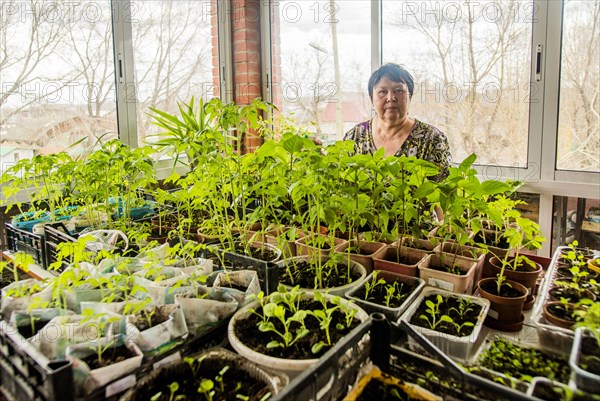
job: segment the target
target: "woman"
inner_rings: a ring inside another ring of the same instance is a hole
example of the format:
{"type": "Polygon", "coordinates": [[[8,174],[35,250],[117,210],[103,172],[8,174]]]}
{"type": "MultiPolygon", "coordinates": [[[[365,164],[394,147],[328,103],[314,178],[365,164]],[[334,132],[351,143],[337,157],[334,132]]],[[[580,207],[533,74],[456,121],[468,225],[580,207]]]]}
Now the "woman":
{"type": "Polygon", "coordinates": [[[448,168],[451,162],[451,156],[447,139],[443,133],[435,127],[420,121],[409,115],[409,108],[414,88],[413,78],[408,71],[396,64],[390,63],[383,65],[370,76],[368,87],[369,95],[376,112],[376,116],[370,120],[360,123],[345,134],[344,140],[352,140],[356,142],[356,152],[364,154],[372,154],[380,148],[385,148],[385,156],[414,156],[428,161],[438,166],[440,172],[438,176],[434,177],[437,181],[441,180],[449,174],[448,168]]]}

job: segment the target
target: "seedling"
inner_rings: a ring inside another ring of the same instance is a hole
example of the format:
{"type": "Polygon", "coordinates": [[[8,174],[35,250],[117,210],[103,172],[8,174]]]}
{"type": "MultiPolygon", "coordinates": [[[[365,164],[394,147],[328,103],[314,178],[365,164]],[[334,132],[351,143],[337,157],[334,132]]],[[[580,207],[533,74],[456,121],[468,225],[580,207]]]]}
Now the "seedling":
{"type": "Polygon", "coordinates": [[[114,323],[118,322],[121,319],[117,316],[109,316],[105,313],[96,313],[90,309],[86,309],[81,313],[85,318],[81,320],[81,324],[91,323],[93,326],[94,332],[96,336],[95,343],[96,343],[95,350],[97,357],[97,362],[100,367],[103,363],[103,355],[105,351],[115,344],[114,340],[107,341],[106,345],[102,345],[101,339],[108,333],[108,328],[114,323]]]}
{"type": "Polygon", "coordinates": [[[446,315],[441,315],[440,306],[443,302],[443,297],[439,294],[437,294],[435,303],[431,300],[426,300],[425,302],[427,307],[426,312],[429,315],[421,314],[418,318],[425,320],[428,324],[430,329],[435,330],[441,323],[445,322],[450,323],[454,323],[450,317],[446,315]]]}

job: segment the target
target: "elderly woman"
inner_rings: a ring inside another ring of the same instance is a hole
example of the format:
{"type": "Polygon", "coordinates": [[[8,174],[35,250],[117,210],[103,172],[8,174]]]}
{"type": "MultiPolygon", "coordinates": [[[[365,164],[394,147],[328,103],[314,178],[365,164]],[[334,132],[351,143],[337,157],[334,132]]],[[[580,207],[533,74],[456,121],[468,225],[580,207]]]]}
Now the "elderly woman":
{"type": "Polygon", "coordinates": [[[435,179],[440,181],[448,175],[448,169],[451,159],[447,138],[440,130],[409,115],[409,106],[413,95],[414,85],[413,79],[409,72],[397,64],[389,63],[383,65],[372,74],[369,80],[368,87],[369,95],[375,109],[376,115],[371,120],[360,123],[345,134],[344,140],[352,140],[356,142],[356,152],[363,154],[372,154],[380,148],[384,148],[386,156],[399,156],[403,155],[412,156],[426,160],[438,166],[440,173],[435,179]]]}

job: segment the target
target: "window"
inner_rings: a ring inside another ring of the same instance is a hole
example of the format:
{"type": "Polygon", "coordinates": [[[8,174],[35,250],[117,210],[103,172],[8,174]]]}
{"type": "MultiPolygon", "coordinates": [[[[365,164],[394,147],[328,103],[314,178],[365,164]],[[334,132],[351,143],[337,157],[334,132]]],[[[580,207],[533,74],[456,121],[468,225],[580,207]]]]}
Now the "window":
{"type": "Polygon", "coordinates": [[[600,171],[600,101],[599,97],[600,77],[600,1],[567,0],[564,4],[560,83],[557,149],[556,168],[564,170],[600,171]]]}
{"type": "Polygon", "coordinates": [[[139,144],[144,145],[143,138],[149,134],[157,132],[158,128],[154,127],[151,122],[149,106],[172,113],[178,113],[178,102],[188,103],[192,96],[208,98],[213,96],[211,25],[211,17],[215,11],[211,7],[211,1],[160,1],[148,0],[132,2],[132,27],[137,103],[137,124],[139,144]]]}
{"type": "Polygon", "coordinates": [[[371,24],[370,11],[371,5],[369,0],[341,0],[336,1],[280,1],[274,11],[275,34],[272,60],[281,60],[273,62],[273,88],[282,102],[276,104],[284,114],[293,118],[295,122],[313,132],[326,143],[341,139],[344,133],[357,123],[370,118],[371,108],[367,90],[367,82],[371,72],[371,24]]]}
{"type": "Polygon", "coordinates": [[[86,139],[71,151],[80,153],[86,146],[94,143],[96,136],[115,137],[117,133],[114,87],[114,69],[110,2],[85,1],[77,2],[33,1],[3,2],[1,6],[0,36],[2,51],[0,66],[2,86],[0,90],[0,123],[3,127],[0,146],[11,146],[43,153],[60,151],[81,139],[86,139]]]}
{"type": "Polygon", "coordinates": [[[538,21],[536,13],[537,9],[532,1],[516,0],[465,2],[431,1],[394,1],[383,1],[382,16],[382,49],[383,61],[401,63],[414,76],[415,92],[412,99],[410,112],[417,118],[436,126],[448,136],[454,160],[459,162],[472,153],[478,154],[478,163],[525,167],[528,160],[528,146],[530,99],[540,88],[530,79],[532,30],[534,23],[538,21]]]}

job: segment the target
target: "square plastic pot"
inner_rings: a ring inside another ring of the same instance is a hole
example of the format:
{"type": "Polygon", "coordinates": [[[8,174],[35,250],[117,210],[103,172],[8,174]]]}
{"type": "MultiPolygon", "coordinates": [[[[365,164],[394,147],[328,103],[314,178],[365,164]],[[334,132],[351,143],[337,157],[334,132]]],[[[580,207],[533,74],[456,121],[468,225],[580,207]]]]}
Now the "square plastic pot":
{"type": "MultiPolygon", "coordinates": [[[[476,349],[475,345],[479,336],[486,316],[490,306],[489,301],[478,297],[450,292],[442,289],[430,287],[425,287],[406,312],[402,315],[401,319],[409,324],[412,317],[417,310],[419,306],[425,299],[428,296],[439,294],[444,298],[451,297],[465,299],[469,299],[473,303],[481,306],[481,310],[474,324],[473,330],[469,335],[460,337],[440,332],[423,327],[411,325],[415,330],[426,337],[443,352],[451,357],[465,361],[468,360],[476,349]]],[[[409,347],[418,347],[417,343],[409,337],[409,347]]]]}
{"type": "Polygon", "coordinates": [[[473,292],[477,262],[473,259],[443,252],[429,255],[419,262],[418,266],[419,276],[429,285],[441,288],[448,291],[464,294],[472,294],[473,292]],[[448,267],[453,264],[459,267],[464,274],[460,275],[455,274],[430,268],[434,264],[448,267]]]}
{"type": "Polygon", "coordinates": [[[345,296],[353,301],[370,314],[378,312],[382,313],[391,321],[397,321],[419,294],[425,285],[425,282],[421,279],[392,272],[384,271],[374,271],[366,277],[366,279],[358,286],[353,289],[346,292],[345,296]],[[366,283],[371,281],[372,277],[375,272],[378,272],[378,278],[383,278],[387,283],[400,282],[415,286],[412,291],[400,306],[393,308],[380,304],[364,300],[355,296],[360,289],[364,287],[366,283]]]}

